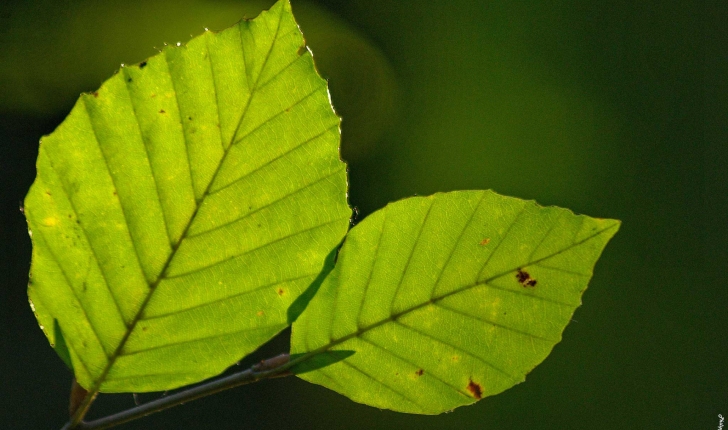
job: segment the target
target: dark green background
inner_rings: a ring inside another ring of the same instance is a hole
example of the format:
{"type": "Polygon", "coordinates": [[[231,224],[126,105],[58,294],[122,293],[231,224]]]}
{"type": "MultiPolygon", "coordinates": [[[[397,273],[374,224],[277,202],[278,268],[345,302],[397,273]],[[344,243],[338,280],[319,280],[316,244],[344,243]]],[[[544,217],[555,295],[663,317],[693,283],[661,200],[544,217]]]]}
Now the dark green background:
{"type": "MultiPolygon", "coordinates": [[[[668,1],[543,1],[539,2],[374,0],[320,1],[319,7],[292,0],[322,73],[330,77],[333,101],[344,118],[343,156],[350,161],[350,202],[365,216],[389,202],[406,196],[458,189],[485,188],[594,216],[622,219],[622,228],[596,265],[594,277],[560,345],[523,383],[502,394],[438,417],[414,416],[373,409],[294,378],[272,380],[222,393],[121,427],[167,429],[206,428],[229,429],[718,429],[718,413],[728,417],[728,197],[727,47],[728,11],[724,2],[668,1]]],[[[150,47],[188,39],[187,35],[230,24],[254,9],[229,1],[59,1],[4,2],[0,9],[0,225],[0,427],[11,429],[59,429],[65,421],[70,374],[45,341],[29,308],[25,292],[30,258],[30,241],[18,207],[32,181],[39,137],[54,130],[81,91],[92,91],[123,62],[135,63],[156,52],[150,47]]],[[[94,406],[92,417],[133,405],[131,394],[103,396],[94,406]]],[[[283,336],[262,349],[257,359],[286,350],[283,336]]]]}

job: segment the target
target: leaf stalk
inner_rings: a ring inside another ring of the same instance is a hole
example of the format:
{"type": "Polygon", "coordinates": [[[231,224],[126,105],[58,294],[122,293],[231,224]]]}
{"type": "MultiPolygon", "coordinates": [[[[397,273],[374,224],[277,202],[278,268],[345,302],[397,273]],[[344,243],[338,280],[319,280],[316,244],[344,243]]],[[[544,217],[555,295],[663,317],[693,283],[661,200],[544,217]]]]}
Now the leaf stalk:
{"type": "MultiPolygon", "coordinates": [[[[69,430],[73,429],[84,430],[98,430],[110,428],[188,402],[229,389],[266,379],[292,375],[288,370],[295,363],[290,361],[290,354],[282,354],[262,361],[247,369],[229,376],[214,380],[159,399],[148,402],[115,414],[91,421],[70,421],[60,430],[69,430]]],[[[81,406],[85,407],[84,414],[94,399],[88,395],[81,406]]],[[[80,412],[80,407],[74,417],[80,412]]]]}

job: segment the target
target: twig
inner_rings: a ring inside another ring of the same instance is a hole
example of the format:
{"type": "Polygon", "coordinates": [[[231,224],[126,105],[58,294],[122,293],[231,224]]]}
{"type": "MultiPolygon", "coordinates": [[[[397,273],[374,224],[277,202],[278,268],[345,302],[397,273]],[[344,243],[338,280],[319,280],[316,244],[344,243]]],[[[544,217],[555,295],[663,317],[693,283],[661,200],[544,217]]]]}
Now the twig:
{"type": "Polygon", "coordinates": [[[161,398],[96,420],[85,422],[83,421],[73,427],[70,420],[61,430],[80,429],[78,430],[105,429],[124,423],[194,400],[229,389],[268,378],[287,376],[292,374],[287,370],[291,365],[289,354],[281,354],[281,355],[265,360],[243,371],[173,394],[161,398]]]}

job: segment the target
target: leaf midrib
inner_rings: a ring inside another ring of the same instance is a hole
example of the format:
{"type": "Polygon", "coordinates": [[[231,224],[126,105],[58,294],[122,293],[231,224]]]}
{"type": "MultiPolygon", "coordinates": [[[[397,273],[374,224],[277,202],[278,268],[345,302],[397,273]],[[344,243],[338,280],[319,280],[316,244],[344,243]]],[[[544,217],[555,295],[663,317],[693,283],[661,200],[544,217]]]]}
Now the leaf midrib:
{"type": "MultiPolygon", "coordinates": [[[[229,153],[235,142],[236,137],[245,119],[252,101],[258,89],[258,84],[276,43],[278,39],[282,17],[285,8],[281,8],[277,26],[270,46],[261,66],[257,77],[244,107],[237,125],[230,138],[230,142],[226,147],[213,175],[201,197],[196,203],[195,208],[179,239],[172,247],[171,251],[156,280],[149,285],[149,292],[145,298],[135,316],[129,324],[125,333],[112,355],[108,357],[108,362],[101,374],[96,380],[92,389],[88,393],[85,399],[92,399],[98,394],[101,386],[105,381],[108,374],[115,363],[116,359],[123,355],[123,349],[131,334],[142,317],[145,309],[160,282],[165,279],[168,270],[181,244],[186,239],[187,234],[197,215],[202,204],[209,193],[229,153]]],[[[212,59],[208,55],[208,60],[212,68],[212,59]]],[[[216,104],[219,116],[219,103],[216,99],[216,104]]]]}
{"type": "MultiPolygon", "coordinates": [[[[397,321],[400,317],[430,305],[433,305],[446,298],[483,285],[487,285],[491,287],[512,292],[516,294],[525,294],[515,290],[495,287],[490,283],[504,276],[506,276],[523,267],[532,266],[566,252],[591,240],[616,227],[620,224],[616,221],[615,223],[596,232],[589,236],[558,251],[536,260],[522,264],[511,269],[492,276],[482,281],[477,282],[459,288],[444,294],[437,297],[433,297],[424,302],[404,310],[391,315],[387,318],[361,328],[350,334],[334,340],[327,344],[306,353],[296,360],[292,360],[292,364],[297,364],[309,359],[316,355],[327,352],[330,349],[351,339],[360,337],[365,333],[388,323],[397,321]]],[[[575,306],[575,305],[555,301],[539,296],[528,294],[529,297],[551,302],[565,306],[575,306]]]]}

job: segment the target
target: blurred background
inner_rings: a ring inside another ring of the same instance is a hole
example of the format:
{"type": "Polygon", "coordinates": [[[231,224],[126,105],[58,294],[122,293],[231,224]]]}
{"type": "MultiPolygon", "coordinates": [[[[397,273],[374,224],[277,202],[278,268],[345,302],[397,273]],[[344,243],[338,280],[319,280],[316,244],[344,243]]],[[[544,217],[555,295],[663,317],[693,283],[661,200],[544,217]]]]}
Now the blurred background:
{"type": "MultiPolygon", "coordinates": [[[[351,205],[358,207],[360,219],[389,202],[408,196],[458,189],[488,189],[593,216],[622,219],[623,226],[598,263],[583,302],[552,354],[519,385],[499,395],[437,417],[404,415],[356,404],[337,394],[294,378],[272,380],[222,393],[119,427],[129,429],[597,429],[718,429],[718,413],[728,417],[728,109],[728,10],[724,1],[629,1],[589,2],[565,0],[530,2],[455,0],[292,0],[293,8],[321,73],[329,79],[333,103],[343,119],[342,157],[349,163],[351,205]]],[[[59,429],[66,420],[71,375],[40,332],[25,297],[31,246],[19,205],[33,180],[39,138],[58,126],[82,91],[93,91],[123,63],[139,63],[167,43],[185,42],[207,28],[220,30],[271,5],[272,1],[216,0],[4,0],[0,6],[0,372],[0,427],[11,429],[59,429]]],[[[91,419],[134,405],[131,395],[103,395],[92,408],[91,419]]],[[[243,364],[286,351],[288,333],[284,333],[243,364]]]]}

